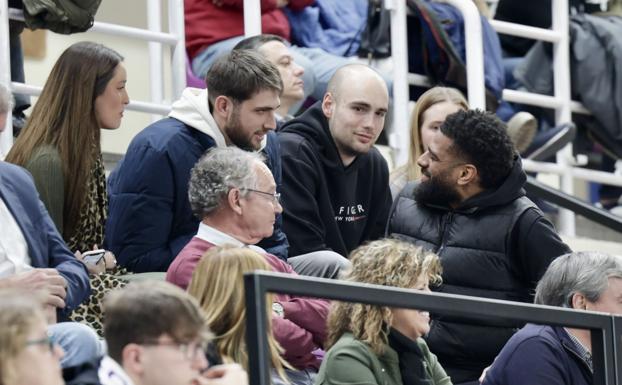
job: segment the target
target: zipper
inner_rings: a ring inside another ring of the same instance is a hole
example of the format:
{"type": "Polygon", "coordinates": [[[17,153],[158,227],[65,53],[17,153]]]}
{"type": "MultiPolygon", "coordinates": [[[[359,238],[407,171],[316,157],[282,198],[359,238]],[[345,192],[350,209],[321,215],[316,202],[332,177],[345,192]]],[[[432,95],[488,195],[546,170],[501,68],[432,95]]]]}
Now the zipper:
{"type": "Polygon", "coordinates": [[[451,223],[453,219],[453,212],[449,211],[443,220],[443,223],[441,229],[441,237],[440,241],[439,246],[435,252],[438,256],[442,252],[446,245],[446,241],[448,237],[448,233],[450,226],[451,223]]]}

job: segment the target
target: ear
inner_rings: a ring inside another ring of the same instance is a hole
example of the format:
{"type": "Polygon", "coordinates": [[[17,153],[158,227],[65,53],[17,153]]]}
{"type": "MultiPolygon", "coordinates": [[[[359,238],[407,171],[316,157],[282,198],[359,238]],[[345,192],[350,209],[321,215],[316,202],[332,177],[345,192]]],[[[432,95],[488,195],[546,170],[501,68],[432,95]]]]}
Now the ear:
{"type": "Polygon", "coordinates": [[[330,118],[332,116],[334,108],[334,104],[335,104],[334,98],[331,92],[326,92],[322,101],[322,111],[326,118],[330,118]]]}
{"type": "Polygon", "coordinates": [[[236,214],[241,215],[242,215],[243,208],[241,202],[242,195],[240,190],[236,188],[232,188],[228,193],[227,196],[227,201],[229,206],[236,214]]]}
{"type": "Polygon", "coordinates": [[[459,169],[460,174],[459,174],[457,182],[459,186],[464,186],[473,182],[477,181],[478,173],[477,169],[474,165],[470,164],[464,164],[459,169]]]}
{"type": "Polygon", "coordinates": [[[213,109],[213,113],[223,118],[223,119],[227,119],[233,107],[232,101],[226,96],[220,95],[214,100],[213,109]]]}
{"type": "Polygon", "coordinates": [[[578,293],[574,293],[571,299],[572,308],[574,309],[587,310],[587,300],[583,294],[576,292],[578,293]]]}
{"type": "Polygon", "coordinates": [[[143,347],[137,344],[131,343],[123,347],[122,354],[122,361],[121,365],[127,373],[136,376],[141,376],[144,372],[144,368],[143,364],[144,358],[143,354],[144,352],[143,347]]]}

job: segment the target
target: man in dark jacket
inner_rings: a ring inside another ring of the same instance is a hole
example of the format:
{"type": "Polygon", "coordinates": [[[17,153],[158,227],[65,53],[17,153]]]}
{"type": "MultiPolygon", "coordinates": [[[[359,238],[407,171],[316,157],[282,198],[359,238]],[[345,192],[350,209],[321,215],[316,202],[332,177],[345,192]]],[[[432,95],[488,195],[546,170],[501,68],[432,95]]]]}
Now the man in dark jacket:
{"type": "MultiPolygon", "coordinates": [[[[448,117],[434,136],[425,152],[417,161],[423,172],[421,181],[408,184],[396,199],[389,218],[388,234],[416,243],[438,254],[443,266],[443,284],[437,289],[441,292],[529,302],[535,285],[553,259],[570,251],[541,212],[526,196],[523,188],[526,178],[503,123],[490,114],[479,111],[460,111],[448,117]]],[[[429,345],[455,383],[477,380],[483,369],[490,364],[518,325],[476,322],[452,317],[437,317],[427,338],[429,345]]]]}
{"type": "MultiPolygon", "coordinates": [[[[521,384],[540,385],[593,385],[593,370],[591,336],[590,330],[554,326],[528,324],[511,338],[503,349],[486,375],[482,385],[517,385],[521,384]]],[[[622,257],[595,252],[577,252],[560,257],[552,263],[537,286],[535,302],[539,304],[622,315],[622,257]]]]}
{"type": "Polygon", "coordinates": [[[382,155],[373,146],[383,128],[389,100],[387,88],[381,76],[368,66],[353,64],[339,68],[331,80],[323,100],[315,104],[299,117],[286,123],[279,133],[283,159],[283,226],[290,242],[290,255],[298,255],[321,250],[331,250],[344,256],[362,243],[382,236],[391,202],[391,197],[388,185],[388,166],[382,155]]]}
{"type": "MultiPolygon", "coordinates": [[[[279,99],[283,86],[277,69],[258,53],[247,51],[233,51],[221,57],[212,67],[206,79],[210,91],[187,88],[180,99],[174,103],[169,117],[156,122],[146,128],[133,139],[124,158],[110,176],[108,184],[109,214],[106,226],[106,242],[108,249],[115,253],[120,264],[133,272],[166,271],[171,262],[197,231],[199,219],[193,216],[187,196],[190,170],[207,149],[214,147],[236,146],[249,151],[261,150],[266,153],[267,162],[278,184],[281,176],[280,154],[275,133],[275,112],[280,103],[279,99]]],[[[285,259],[287,254],[287,240],[277,223],[273,236],[260,245],[273,254],[285,259]]]]}

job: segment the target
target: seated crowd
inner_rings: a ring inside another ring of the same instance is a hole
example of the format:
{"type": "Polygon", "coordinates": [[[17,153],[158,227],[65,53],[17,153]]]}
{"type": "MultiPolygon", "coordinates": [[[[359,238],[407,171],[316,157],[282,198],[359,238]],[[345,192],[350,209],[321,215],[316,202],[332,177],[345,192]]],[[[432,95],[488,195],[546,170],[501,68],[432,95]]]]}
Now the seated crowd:
{"type": "MultiPolygon", "coordinates": [[[[103,45],[85,42],[73,44],[59,58],[28,121],[0,170],[0,385],[34,384],[245,385],[250,360],[247,347],[243,275],[256,269],[410,289],[524,302],[541,304],[622,314],[622,257],[593,253],[572,253],[539,208],[525,194],[526,173],[504,123],[490,113],[471,109],[456,89],[436,87],[421,96],[413,115],[410,160],[393,173],[374,145],[383,129],[389,106],[389,88],[378,71],[364,64],[344,63],[334,70],[318,100],[295,118],[290,111],[305,98],[301,69],[296,63],[293,49],[283,38],[267,35],[242,40],[228,36],[219,36],[232,50],[212,59],[216,51],[196,52],[196,60],[211,60],[205,76],[208,89],[186,88],[167,117],[151,124],[132,139],[126,154],[106,180],[101,156],[100,129],[118,129],[129,100],[121,55],[103,45]],[[140,273],[165,272],[165,281],[139,281],[140,273]]],[[[539,325],[479,323],[419,310],[337,302],[276,293],[265,298],[270,314],[267,325],[272,382],[276,384],[319,385],[389,384],[398,385],[477,383],[483,372],[485,384],[592,384],[591,342],[588,331],[539,325]],[[520,382],[526,372],[531,380],[520,382]]],[[[0,125],[11,105],[11,94],[0,84],[0,125]]]]}

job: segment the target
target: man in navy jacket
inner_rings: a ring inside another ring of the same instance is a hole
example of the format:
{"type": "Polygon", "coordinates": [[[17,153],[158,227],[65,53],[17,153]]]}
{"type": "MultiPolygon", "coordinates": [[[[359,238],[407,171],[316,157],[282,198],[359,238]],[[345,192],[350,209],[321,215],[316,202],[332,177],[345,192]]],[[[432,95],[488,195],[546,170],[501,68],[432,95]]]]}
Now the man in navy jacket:
{"type": "MultiPolygon", "coordinates": [[[[146,128],[133,139],[124,158],[111,174],[108,182],[109,212],[105,234],[107,248],[114,252],[119,264],[135,272],[166,271],[171,262],[197,231],[199,219],[193,216],[188,199],[188,183],[191,169],[204,152],[213,147],[235,146],[250,151],[263,151],[278,186],[281,174],[280,151],[273,131],[276,127],[275,112],[279,105],[283,85],[277,69],[258,53],[242,50],[223,55],[211,68],[206,79],[209,90],[187,88],[180,99],[174,103],[169,117],[156,122],[146,128]]],[[[287,240],[277,221],[274,234],[260,243],[261,247],[283,259],[287,257],[287,240]]]]}
{"type": "MultiPolygon", "coordinates": [[[[499,354],[491,367],[486,373],[482,385],[517,385],[521,384],[540,385],[592,385],[594,369],[590,330],[556,326],[528,324],[511,338],[499,354]]],[[[553,261],[536,288],[535,303],[578,310],[601,312],[622,315],[622,257],[598,252],[577,252],[562,256],[553,261]]]]}

